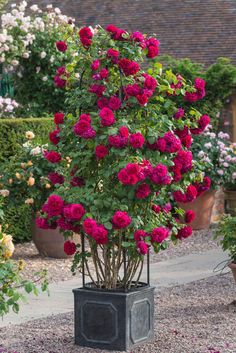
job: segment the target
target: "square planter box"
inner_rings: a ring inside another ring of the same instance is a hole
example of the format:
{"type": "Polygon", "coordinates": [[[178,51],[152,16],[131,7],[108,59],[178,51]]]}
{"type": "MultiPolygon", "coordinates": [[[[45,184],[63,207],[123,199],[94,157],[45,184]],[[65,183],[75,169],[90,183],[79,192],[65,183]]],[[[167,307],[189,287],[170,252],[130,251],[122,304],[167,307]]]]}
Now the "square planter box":
{"type": "Polygon", "coordinates": [[[144,343],[152,339],[154,334],[153,324],[154,318],[154,287],[146,286],[129,292],[113,291],[109,291],[81,288],[73,290],[74,294],[75,316],[75,344],[82,346],[111,350],[117,350],[124,351],[129,349],[134,346],[144,343]]]}

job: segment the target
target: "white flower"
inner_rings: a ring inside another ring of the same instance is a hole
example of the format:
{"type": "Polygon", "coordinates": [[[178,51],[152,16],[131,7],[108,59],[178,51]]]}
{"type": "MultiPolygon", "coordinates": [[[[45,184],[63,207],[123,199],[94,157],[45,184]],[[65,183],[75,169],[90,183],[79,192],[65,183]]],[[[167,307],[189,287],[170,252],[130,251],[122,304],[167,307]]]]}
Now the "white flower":
{"type": "Polygon", "coordinates": [[[222,170],[217,170],[217,172],[220,176],[224,175],[224,171],[222,170]]]}
{"type": "Polygon", "coordinates": [[[55,60],[55,57],[52,55],[49,60],[52,64],[55,60]]]}
{"type": "Polygon", "coordinates": [[[46,77],[45,75],[43,78],[42,76],[42,81],[46,82],[48,79],[47,75],[46,77]]]}
{"type": "Polygon", "coordinates": [[[54,10],[55,13],[59,15],[60,13],[61,15],[61,10],[60,9],[56,7],[54,10]]]}
{"type": "Polygon", "coordinates": [[[200,158],[204,157],[205,154],[204,151],[200,151],[198,154],[198,155],[200,158]]]}
{"type": "Polygon", "coordinates": [[[1,189],[3,190],[0,190],[0,195],[4,197],[8,197],[10,193],[9,190],[5,189],[1,189]]]}
{"type": "Polygon", "coordinates": [[[28,59],[30,55],[29,52],[24,52],[22,56],[23,58],[28,59]]]}
{"type": "Polygon", "coordinates": [[[203,145],[208,149],[212,148],[212,145],[210,142],[205,144],[203,145]]]}
{"type": "Polygon", "coordinates": [[[30,151],[30,154],[34,156],[37,155],[41,154],[41,148],[38,146],[34,148],[30,151]]]}
{"type": "Polygon", "coordinates": [[[37,75],[41,70],[41,67],[39,66],[36,67],[36,71],[37,75]]]}
{"type": "Polygon", "coordinates": [[[5,109],[7,112],[12,112],[14,109],[13,105],[7,105],[5,109]]]}
{"type": "Polygon", "coordinates": [[[36,5],[32,5],[30,8],[32,11],[37,12],[39,9],[38,5],[34,4],[36,5]]]}
{"type": "Polygon", "coordinates": [[[44,59],[47,55],[48,54],[44,51],[40,53],[40,58],[44,59]]]}
{"type": "Polygon", "coordinates": [[[53,8],[52,4],[49,4],[45,7],[48,9],[52,9],[53,8]]]}
{"type": "Polygon", "coordinates": [[[225,163],[224,161],[223,166],[227,168],[228,166],[229,168],[229,165],[226,161],[225,163]]]}
{"type": "Polygon", "coordinates": [[[17,66],[18,66],[19,62],[20,61],[14,59],[14,61],[13,59],[11,63],[14,67],[17,66]]]}
{"type": "Polygon", "coordinates": [[[20,79],[21,78],[23,77],[23,74],[20,72],[18,72],[17,75],[20,79]]]}
{"type": "Polygon", "coordinates": [[[35,136],[35,134],[31,131],[27,131],[25,134],[26,138],[30,140],[32,140],[35,136]]]}
{"type": "Polygon", "coordinates": [[[227,162],[230,162],[232,158],[231,157],[230,155],[227,155],[225,159],[227,162]]]}
{"type": "Polygon", "coordinates": [[[81,77],[79,73],[75,73],[75,77],[78,79],[80,79],[80,77],[81,77]]]}
{"type": "Polygon", "coordinates": [[[232,179],[235,180],[236,180],[236,173],[235,171],[232,175],[232,179]]]}
{"type": "Polygon", "coordinates": [[[0,63],[4,63],[5,62],[5,58],[6,57],[2,56],[0,58],[0,63]]]}

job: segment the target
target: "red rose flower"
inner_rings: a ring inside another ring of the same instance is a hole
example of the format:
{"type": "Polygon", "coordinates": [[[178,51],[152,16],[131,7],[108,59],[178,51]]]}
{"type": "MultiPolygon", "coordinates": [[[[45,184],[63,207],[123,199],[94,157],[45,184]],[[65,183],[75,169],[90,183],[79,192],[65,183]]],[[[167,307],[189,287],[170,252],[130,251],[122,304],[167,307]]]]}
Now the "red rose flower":
{"type": "Polygon", "coordinates": [[[106,89],[106,87],[102,85],[94,84],[89,87],[89,92],[92,93],[96,94],[98,97],[102,96],[106,89]]]}
{"type": "Polygon", "coordinates": [[[64,113],[58,112],[54,114],[54,123],[57,125],[62,124],[64,121],[64,117],[65,117],[64,113]]]}
{"type": "Polygon", "coordinates": [[[136,149],[142,148],[144,144],[145,140],[143,136],[139,131],[138,133],[132,134],[131,133],[129,142],[130,146],[136,149]]]}
{"type": "Polygon", "coordinates": [[[63,210],[63,214],[66,219],[70,221],[78,221],[82,218],[85,213],[84,207],[80,204],[69,204],[65,206],[63,210]]]}
{"type": "Polygon", "coordinates": [[[97,225],[96,221],[91,218],[86,218],[83,222],[83,228],[84,232],[88,234],[88,235],[92,235],[94,231],[94,230],[97,226],[97,225]]]}
{"type": "Polygon", "coordinates": [[[137,249],[138,253],[142,255],[146,255],[148,253],[148,249],[149,247],[144,241],[141,241],[137,242],[137,249]]]}
{"type": "Polygon", "coordinates": [[[161,212],[161,207],[158,205],[152,205],[152,210],[157,214],[161,212]]]}
{"type": "Polygon", "coordinates": [[[57,145],[60,141],[59,133],[60,135],[60,129],[58,128],[53,131],[49,133],[49,139],[52,144],[57,145]]]}
{"type": "Polygon", "coordinates": [[[177,112],[174,114],[174,118],[177,119],[179,119],[183,117],[185,113],[185,112],[183,108],[179,108],[177,112]]]}
{"type": "Polygon", "coordinates": [[[57,152],[53,151],[46,151],[44,154],[44,156],[49,162],[54,163],[59,163],[61,160],[61,154],[57,152]]]}
{"type": "Polygon", "coordinates": [[[169,235],[169,230],[167,228],[161,227],[160,227],[153,229],[153,230],[151,234],[151,238],[152,242],[162,243],[169,235]]]}
{"type": "Polygon", "coordinates": [[[116,62],[117,64],[118,60],[120,54],[119,51],[115,50],[111,48],[107,50],[107,55],[109,59],[110,57],[115,64],[116,62]]]}
{"type": "Polygon", "coordinates": [[[176,236],[177,239],[180,239],[187,238],[192,235],[192,228],[188,226],[186,226],[184,227],[179,230],[178,231],[177,235],[176,236]]]}
{"type": "Polygon", "coordinates": [[[150,195],[151,191],[150,186],[148,184],[144,183],[144,184],[139,185],[137,189],[135,194],[136,198],[141,199],[147,198],[150,195]]]}
{"type": "Polygon", "coordinates": [[[64,183],[64,176],[56,172],[51,172],[48,176],[48,177],[50,181],[53,185],[60,184],[60,185],[64,183]]]}
{"type": "Polygon", "coordinates": [[[110,109],[115,110],[116,110],[120,109],[121,105],[121,102],[119,98],[115,96],[112,96],[109,100],[109,101],[108,105],[110,109]]]}
{"type": "Polygon", "coordinates": [[[57,41],[56,44],[57,49],[62,52],[65,52],[67,49],[67,44],[63,41],[57,41]]]}
{"type": "Polygon", "coordinates": [[[105,107],[109,107],[109,100],[107,98],[103,97],[99,99],[98,98],[97,104],[99,109],[101,109],[105,107]]]}
{"type": "Polygon", "coordinates": [[[141,230],[137,230],[134,234],[134,239],[137,243],[138,242],[142,240],[148,235],[145,231],[141,230]]]}
{"type": "Polygon", "coordinates": [[[186,223],[190,223],[193,222],[194,218],[195,220],[195,215],[194,211],[191,210],[187,210],[189,211],[186,211],[185,216],[185,221],[186,223]]]}
{"type": "Polygon", "coordinates": [[[81,177],[75,176],[71,179],[70,184],[73,187],[83,187],[85,184],[85,182],[83,178],[81,177]]]}
{"type": "Polygon", "coordinates": [[[125,228],[129,226],[132,220],[128,214],[127,212],[117,211],[112,218],[112,223],[114,228],[117,229],[121,229],[125,228]]]}
{"type": "Polygon", "coordinates": [[[93,237],[97,244],[107,244],[109,240],[108,236],[108,232],[106,228],[102,225],[97,225],[92,229],[91,236],[93,237]]]}
{"type": "Polygon", "coordinates": [[[98,69],[100,65],[100,61],[101,60],[97,59],[93,61],[91,65],[91,69],[94,71],[98,70],[98,69]]]}
{"type": "Polygon", "coordinates": [[[99,146],[96,146],[95,152],[97,159],[101,159],[105,157],[109,152],[108,148],[106,146],[102,145],[97,145],[99,146]]]}
{"type": "Polygon", "coordinates": [[[167,185],[171,183],[171,179],[169,175],[168,177],[168,171],[167,167],[161,164],[158,164],[154,169],[153,167],[152,173],[150,177],[151,181],[155,184],[163,185],[167,185]]]}
{"type": "Polygon", "coordinates": [[[47,212],[50,218],[51,217],[58,216],[62,214],[63,210],[64,204],[63,200],[57,195],[51,194],[53,195],[50,195],[47,201],[47,212]]]}
{"type": "Polygon", "coordinates": [[[121,59],[118,64],[119,66],[122,70],[126,76],[134,75],[140,70],[140,66],[135,62],[125,58],[123,59],[121,59]]]}
{"type": "Polygon", "coordinates": [[[67,240],[64,244],[64,252],[68,255],[70,256],[75,254],[76,250],[76,245],[75,243],[68,240],[68,242],[67,240]]]}
{"type": "Polygon", "coordinates": [[[104,108],[100,110],[99,115],[101,119],[101,123],[104,127],[113,125],[115,122],[115,117],[112,111],[108,108],[104,108]]]}

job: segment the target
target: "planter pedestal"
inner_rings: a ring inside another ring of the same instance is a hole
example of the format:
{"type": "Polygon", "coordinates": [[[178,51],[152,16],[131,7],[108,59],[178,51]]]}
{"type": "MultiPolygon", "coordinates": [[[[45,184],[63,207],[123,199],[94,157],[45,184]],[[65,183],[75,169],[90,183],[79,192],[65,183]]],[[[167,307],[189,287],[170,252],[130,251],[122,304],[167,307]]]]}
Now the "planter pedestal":
{"type": "MultiPolygon", "coordinates": [[[[55,229],[41,229],[37,227],[35,221],[33,221],[32,234],[32,239],[40,255],[44,257],[58,258],[62,259],[64,258],[68,258],[69,256],[65,254],[64,249],[64,244],[65,240],[63,234],[61,233],[60,232],[58,228],[54,230],[55,229]]],[[[80,243],[80,237],[78,234],[74,234],[72,238],[72,239],[76,244],[80,243]]]]}
{"type": "Polygon", "coordinates": [[[215,190],[208,190],[210,191],[206,191],[195,200],[193,202],[185,203],[178,203],[179,207],[185,210],[185,211],[189,210],[193,210],[195,214],[195,218],[194,221],[189,225],[191,226],[193,230],[208,229],[210,226],[211,220],[211,216],[215,200],[215,196],[216,192],[215,190]]]}
{"type": "Polygon", "coordinates": [[[230,262],[229,267],[231,270],[232,271],[235,282],[236,282],[236,263],[231,263],[230,262]]]}
{"type": "Polygon", "coordinates": [[[73,290],[74,294],[75,316],[75,344],[82,346],[107,350],[114,350],[125,351],[134,346],[147,342],[153,338],[154,331],[153,327],[154,313],[154,287],[146,286],[129,292],[111,291],[81,288],[73,290]]]}

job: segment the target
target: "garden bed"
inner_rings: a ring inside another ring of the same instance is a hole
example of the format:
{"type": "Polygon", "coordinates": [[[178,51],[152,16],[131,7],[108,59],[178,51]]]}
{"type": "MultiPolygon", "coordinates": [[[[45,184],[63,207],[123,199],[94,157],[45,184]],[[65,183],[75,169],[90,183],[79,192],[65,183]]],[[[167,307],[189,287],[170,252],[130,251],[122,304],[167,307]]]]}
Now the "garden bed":
{"type": "MultiPolygon", "coordinates": [[[[236,306],[232,303],[236,299],[235,288],[231,273],[229,274],[210,278],[185,285],[167,289],[157,293],[156,297],[155,330],[155,338],[153,342],[132,350],[132,353],[148,353],[152,352],[165,353],[235,353],[236,349],[235,323],[236,315],[236,306]]],[[[16,352],[19,353],[87,353],[100,352],[102,351],[85,348],[77,347],[73,345],[73,313],[68,313],[29,322],[25,324],[17,326],[11,326],[8,328],[0,329],[0,333],[2,340],[2,344],[7,350],[3,352],[10,353],[16,352]]]]}
{"type": "MultiPolygon", "coordinates": [[[[39,256],[37,251],[33,243],[29,242],[30,243],[18,244],[16,245],[16,249],[14,254],[14,258],[19,259],[23,259],[26,263],[26,267],[24,272],[27,278],[32,278],[34,273],[38,271],[43,268],[47,268],[50,282],[55,282],[67,280],[73,278],[70,270],[71,266],[71,259],[63,259],[43,258],[39,256]]],[[[167,260],[171,258],[178,257],[186,255],[193,253],[198,253],[217,248],[217,242],[213,239],[213,235],[211,230],[204,230],[202,231],[195,231],[191,237],[184,240],[177,245],[179,246],[170,245],[169,249],[163,251],[158,254],[152,253],[150,259],[152,263],[163,261],[167,260]]]]}

